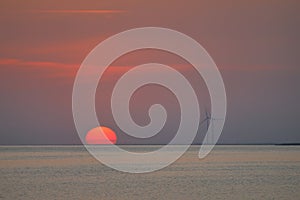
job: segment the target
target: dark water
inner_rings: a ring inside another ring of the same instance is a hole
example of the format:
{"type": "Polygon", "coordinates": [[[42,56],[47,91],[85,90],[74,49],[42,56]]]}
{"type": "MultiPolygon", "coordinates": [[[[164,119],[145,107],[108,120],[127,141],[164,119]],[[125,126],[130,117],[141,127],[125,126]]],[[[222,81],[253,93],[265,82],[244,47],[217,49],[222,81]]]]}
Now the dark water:
{"type": "MultiPolygon", "coordinates": [[[[159,171],[145,174],[133,174],[118,172],[103,165],[96,160],[81,146],[0,146],[0,199],[188,199],[300,199],[300,146],[216,146],[210,155],[201,161],[197,157],[199,146],[194,146],[173,164],[159,171]]],[[[132,151],[150,151],[158,147],[152,146],[127,146],[126,148],[132,151]]]]}

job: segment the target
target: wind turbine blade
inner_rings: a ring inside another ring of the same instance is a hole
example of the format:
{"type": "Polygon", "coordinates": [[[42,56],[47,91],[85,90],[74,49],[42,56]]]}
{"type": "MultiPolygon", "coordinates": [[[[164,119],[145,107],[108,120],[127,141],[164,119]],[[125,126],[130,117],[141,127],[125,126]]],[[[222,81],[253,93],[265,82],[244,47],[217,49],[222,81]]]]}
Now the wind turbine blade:
{"type": "Polygon", "coordinates": [[[209,117],[207,120],[207,129],[208,131],[210,121],[209,117]]]}
{"type": "Polygon", "coordinates": [[[208,109],[205,109],[206,118],[209,118],[210,120],[211,117],[210,113],[206,110],[208,109]]]}
{"type": "Polygon", "coordinates": [[[206,118],[200,122],[199,125],[200,126],[206,121],[210,119],[206,118]]]}

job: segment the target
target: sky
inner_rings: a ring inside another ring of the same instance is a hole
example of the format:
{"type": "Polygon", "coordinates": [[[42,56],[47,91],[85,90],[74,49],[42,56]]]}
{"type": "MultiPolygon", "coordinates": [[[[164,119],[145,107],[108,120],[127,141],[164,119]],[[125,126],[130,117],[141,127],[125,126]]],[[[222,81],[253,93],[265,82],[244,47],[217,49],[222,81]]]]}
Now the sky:
{"type": "MultiPolygon", "coordinates": [[[[151,26],[170,28],[181,32],[193,38],[203,46],[215,61],[223,77],[228,99],[227,116],[224,129],[218,143],[223,144],[255,144],[300,142],[300,61],[299,57],[300,47],[300,28],[299,1],[293,0],[282,1],[278,0],[230,1],[166,1],[156,0],[150,1],[126,0],[122,1],[76,0],[45,1],[29,0],[24,1],[14,0],[1,0],[0,8],[0,144],[79,144],[80,140],[76,132],[72,114],[72,89],[76,73],[87,54],[100,42],[112,35],[133,28],[151,26]]],[[[130,137],[120,130],[114,121],[110,109],[110,97],[114,84],[124,73],[136,65],[151,62],[163,63],[172,66],[189,79],[198,96],[201,110],[209,109],[210,105],[207,89],[202,79],[186,61],[173,54],[157,50],[143,50],[126,54],[115,61],[105,73],[98,86],[96,98],[97,115],[101,124],[112,128],[118,136],[117,144],[160,144],[168,142],[174,135],[180,121],[179,104],[173,94],[165,88],[158,86],[146,86],[138,90],[132,97],[130,110],[133,118],[139,125],[146,125],[149,121],[147,114],[150,105],[157,103],[164,105],[169,114],[165,126],[160,133],[153,137],[142,140],[130,137]]],[[[206,128],[201,125],[194,143],[200,143],[206,128]]]]}

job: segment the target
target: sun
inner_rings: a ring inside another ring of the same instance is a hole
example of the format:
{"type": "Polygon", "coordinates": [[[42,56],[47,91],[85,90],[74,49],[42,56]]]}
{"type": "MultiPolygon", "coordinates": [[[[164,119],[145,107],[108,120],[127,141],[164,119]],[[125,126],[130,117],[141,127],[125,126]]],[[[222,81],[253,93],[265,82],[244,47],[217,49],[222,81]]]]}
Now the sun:
{"type": "Polygon", "coordinates": [[[117,137],[114,131],[111,129],[107,127],[101,126],[102,127],[98,127],[94,128],[87,132],[87,134],[85,138],[86,144],[116,144],[117,138],[117,137]]]}

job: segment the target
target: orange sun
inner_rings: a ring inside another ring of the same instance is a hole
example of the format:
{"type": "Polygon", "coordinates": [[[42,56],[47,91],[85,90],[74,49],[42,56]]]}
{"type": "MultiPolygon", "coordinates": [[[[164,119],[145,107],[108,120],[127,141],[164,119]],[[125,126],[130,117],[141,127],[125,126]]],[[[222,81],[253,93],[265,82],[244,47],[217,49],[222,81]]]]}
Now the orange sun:
{"type": "Polygon", "coordinates": [[[114,144],[116,143],[117,137],[114,131],[111,129],[107,127],[101,126],[102,127],[97,127],[92,129],[89,131],[88,132],[85,138],[86,143],[89,144],[114,144]]]}

